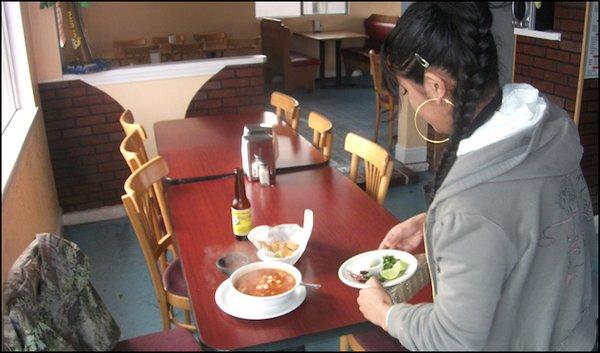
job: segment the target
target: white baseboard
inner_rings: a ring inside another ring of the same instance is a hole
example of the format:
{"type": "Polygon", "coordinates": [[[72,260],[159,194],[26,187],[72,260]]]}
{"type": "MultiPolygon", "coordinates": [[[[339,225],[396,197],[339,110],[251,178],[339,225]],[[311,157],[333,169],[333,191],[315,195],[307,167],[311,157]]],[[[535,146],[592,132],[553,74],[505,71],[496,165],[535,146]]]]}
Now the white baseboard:
{"type": "Polygon", "coordinates": [[[114,206],[107,206],[95,209],[80,211],[70,212],[63,215],[62,220],[63,225],[72,225],[93,222],[101,221],[120,218],[127,217],[127,215],[122,205],[116,205],[114,206]]]}
{"type": "Polygon", "coordinates": [[[409,164],[422,163],[427,162],[427,146],[419,147],[410,147],[408,148],[398,144],[396,144],[395,151],[395,158],[404,164],[408,165],[409,164]]]}

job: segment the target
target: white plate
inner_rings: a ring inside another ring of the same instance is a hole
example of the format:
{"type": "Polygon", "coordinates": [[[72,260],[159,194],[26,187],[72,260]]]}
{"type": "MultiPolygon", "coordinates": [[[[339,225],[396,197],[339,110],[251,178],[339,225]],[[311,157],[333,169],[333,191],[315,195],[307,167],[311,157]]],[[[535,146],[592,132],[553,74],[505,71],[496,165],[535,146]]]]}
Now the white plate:
{"type": "Polygon", "coordinates": [[[227,279],[218,287],[215,293],[215,300],[219,308],[226,313],[237,318],[252,320],[260,320],[273,318],[284,315],[294,310],[302,304],[306,297],[306,287],[299,285],[293,293],[289,301],[283,305],[279,306],[269,306],[261,307],[242,305],[232,297],[232,291],[231,280],[227,279]]]}
{"type": "Polygon", "coordinates": [[[405,273],[393,280],[382,282],[383,287],[389,287],[394,286],[407,280],[415,273],[418,265],[417,259],[412,255],[406,252],[398,250],[386,249],[384,250],[375,250],[359,254],[345,261],[340,267],[338,271],[338,276],[342,282],[349,286],[360,289],[369,288],[370,286],[364,283],[361,283],[353,279],[349,274],[346,267],[353,262],[363,260],[363,258],[383,257],[385,255],[392,255],[396,258],[406,262],[408,266],[405,273]]]}

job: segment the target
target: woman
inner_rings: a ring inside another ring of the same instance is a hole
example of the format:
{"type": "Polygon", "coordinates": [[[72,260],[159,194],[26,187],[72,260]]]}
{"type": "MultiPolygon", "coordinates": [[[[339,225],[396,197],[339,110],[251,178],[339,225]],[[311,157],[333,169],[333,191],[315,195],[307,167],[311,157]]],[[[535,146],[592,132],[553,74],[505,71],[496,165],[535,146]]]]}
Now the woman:
{"type": "Polygon", "coordinates": [[[498,82],[498,57],[491,31],[492,17],[488,3],[414,3],[403,15],[382,47],[382,63],[391,89],[406,94],[410,104],[435,130],[449,136],[441,161],[426,191],[428,210],[393,227],[381,242],[380,248],[413,251],[424,239],[435,302],[417,305],[401,304],[393,305],[390,297],[375,278],[369,279],[370,288],[361,290],[357,301],[365,318],[384,329],[409,350],[591,350],[596,336],[597,305],[592,293],[589,241],[595,234],[589,193],[579,165],[582,151],[576,127],[566,112],[552,104],[532,86],[525,84],[508,84],[500,88],[498,82]]]}

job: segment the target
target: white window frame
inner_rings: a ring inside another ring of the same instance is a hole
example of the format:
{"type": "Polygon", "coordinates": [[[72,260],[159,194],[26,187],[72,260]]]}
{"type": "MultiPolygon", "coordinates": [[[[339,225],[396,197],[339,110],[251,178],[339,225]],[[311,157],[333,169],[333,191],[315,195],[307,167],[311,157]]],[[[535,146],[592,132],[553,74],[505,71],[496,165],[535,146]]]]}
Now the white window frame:
{"type": "Polygon", "coordinates": [[[259,18],[258,19],[266,17],[277,18],[287,18],[308,16],[331,15],[349,15],[349,2],[345,0],[345,13],[325,13],[321,14],[317,13],[314,14],[310,13],[305,13],[305,9],[306,3],[313,3],[311,2],[302,2],[304,1],[296,2],[273,2],[259,1],[255,2],[255,18],[259,18]],[[256,4],[263,3],[270,4],[275,7],[279,4],[285,4],[292,5],[290,4],[296,5],[297,11],[292,14],[290,13],[285,13],[281,15],[262,15],[257,14],[256,4]]]}
{"type": "Polygon", "coordinates": [[[16,165],[28,136],[33,122],[37,114],[38,109],[35,100],[27,50],[21,11],[21,6],[27,6],[17,2],[2,2],[2,40],[6,40],[6,46],[8,58],[3,58],[3,64],[7,63],[13,79],[11,84],[14,89],[14,93],[16,105],[16,110],[6,127],[3,127],[2,136],[2,196],[4,201],[6,187],[9,183],[16,165]]]}

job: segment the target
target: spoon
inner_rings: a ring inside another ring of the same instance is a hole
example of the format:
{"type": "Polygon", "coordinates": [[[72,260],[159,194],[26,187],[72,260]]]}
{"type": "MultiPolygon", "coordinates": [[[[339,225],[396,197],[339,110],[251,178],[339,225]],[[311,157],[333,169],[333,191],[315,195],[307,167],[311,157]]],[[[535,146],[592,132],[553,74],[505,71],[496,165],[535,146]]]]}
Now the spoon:
{"type": "Polygon", "coordinates": [[[300,285],[302,285],[306,287],[317,289],[318,289],[322,286],[319,284],[314,284],[301,282],[300,285]]]}

